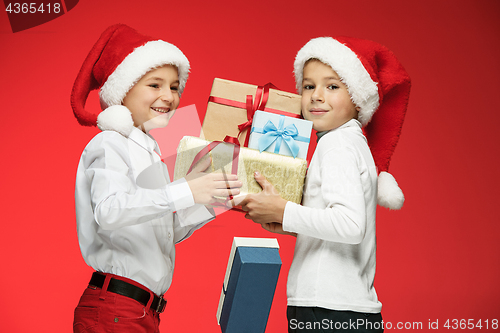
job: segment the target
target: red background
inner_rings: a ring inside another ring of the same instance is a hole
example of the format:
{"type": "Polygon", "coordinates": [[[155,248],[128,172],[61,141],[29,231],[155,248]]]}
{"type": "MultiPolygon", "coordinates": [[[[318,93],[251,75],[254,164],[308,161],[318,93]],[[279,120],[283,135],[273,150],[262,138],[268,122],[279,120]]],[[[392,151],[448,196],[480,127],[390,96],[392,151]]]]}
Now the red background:
{"type": "MultiPolygon", "coordinates": [[[[410,104],[402,135],[390,168],[406,194],[406,203],[401,211],[378,210],[378,263],[375,283],[386,322],[422,322],[425,329],[430,321],[438,320],[441,327],[447,319],[498,320],[500,290],[498,190],[499,141],[497,128],[500,118],[498,105],[500,44],[500,2],[492,0],[448,1],[265,1],[100,1],[82,0],[70,12],[48,23],[13,34],[5,12],[0,13],[1,175],[0,199],[2,228],[0,235],[1,266],[0,285],[0,332],[71,332],[74,309],[92,271],[83,261],[77,243],[73,197],[76,168],[83,147],[99,130],[80,127],[72,115],[69,98],[73,81],[88,51],[106,26],[119,22],[129,24],[143,33],[164,39],[180,47],[191,61],[192,72],[180,105],[195,104],[202,118],[213,78],[218,77],[255,84],[272,82],[283,90],[294,91],[292,66],[295,54],[310,38],[328,35],[346,35],[372,39],[388,46],[403,63],[413,80],[410,104]]],[[[274,237],[237,213],[229,212],[212,222],[179,246],[173,284],[167,294],[168,306],[162,317],[161,332],[220,332],[215,316],[226,265],[233,236],[274,237]]],[[[286,280],[293,253],[294,239],[278,236],[283,266],[266,332],[286,332],[286,280]]],[[[91,105],[95,108],[99,104],[95,95],[91,105]]]]}

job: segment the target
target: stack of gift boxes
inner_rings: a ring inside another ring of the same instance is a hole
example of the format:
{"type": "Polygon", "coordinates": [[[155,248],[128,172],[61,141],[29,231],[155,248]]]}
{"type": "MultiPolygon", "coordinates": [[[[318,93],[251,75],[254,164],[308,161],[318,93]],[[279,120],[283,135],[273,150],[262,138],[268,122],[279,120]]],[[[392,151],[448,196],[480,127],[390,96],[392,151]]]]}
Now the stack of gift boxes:
{"type": "MultiPolygon", "coordinates": [[[[204,159],[211,158],[211,172],[236,173],[243,184],[239,196],[261,192],[261,188],[254,178],[254,171],[260,171],[285,200],[301,203],[303,186],[307,168],[306,160],[312,127],[312,122],[300,119],[301,109],[301,96],[276,89],[271,85],[258,86],[215,78],[200,137],[184,137],[178,146],[174,175],[174,179],[182,178],[198,163],[204,159]]],[[[264,332],[266,327],[269,313],[281,266],[276,239],[242,238],[235,237],[230,254],[217,314],[217,319],[223,333],[264,332]]]]}
{"type": "Polygon", "coordinates": [[[258,171],[269,180],[284,199],[297,203],[301,202],[305,175],[307,168],[306,159],[312,127],[312,122],[300,118],[301,99],[299,95],[281,91],[267,85],[263,87],[216,78],[213,84],[200,138],[184,137],[179,144],[174,174],[175,180],[185,176],[200,159],[212,157],[212,172],[238,173],[238,180],[243,181],[243,186],[240,190],[240,196],[261,191],[261,186],[254,180],[254,172],[258,171]],[[200,152],[212,141],[222,141],[209,151],[200,152]]]}

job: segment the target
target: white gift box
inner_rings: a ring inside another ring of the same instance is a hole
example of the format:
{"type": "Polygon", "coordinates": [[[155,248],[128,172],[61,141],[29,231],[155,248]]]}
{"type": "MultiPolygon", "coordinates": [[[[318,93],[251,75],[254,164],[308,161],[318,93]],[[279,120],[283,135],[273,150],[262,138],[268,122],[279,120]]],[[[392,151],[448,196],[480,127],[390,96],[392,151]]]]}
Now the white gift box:
{"type": "Polygon", "coordinates": [[[256,111],[254,115],[248,147],[259,150],[260,152],[265,151],[273,153],[306,159],[309,146],[312,128],[312,122],[307,120],[295,118],[263,111],[256,111]]]}

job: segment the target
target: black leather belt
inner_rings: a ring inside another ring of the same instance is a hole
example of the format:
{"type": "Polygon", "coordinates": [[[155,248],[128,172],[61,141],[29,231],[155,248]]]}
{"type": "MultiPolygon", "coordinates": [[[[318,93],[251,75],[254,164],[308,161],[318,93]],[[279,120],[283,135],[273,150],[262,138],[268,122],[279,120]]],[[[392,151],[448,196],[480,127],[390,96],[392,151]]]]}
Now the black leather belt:
{"type": "MultiPolygon", "coordinates": [[[[137,301],[146,306],[149,301],[150,297],[150,292],[131,284],[124,281],[113,278],[111,278],[108,287],[108,291],[128,297],[133,299],[137,301]]],[[[159,297],[153,294],[154,299],[153,300],[150,307],[152,309],[158,313],[162,313],[164,311],[167,301],[163,297],[159,297]]],[[[98,288],[102,288],[104,284],[105,279],[105,275],[98,272],[94,272],[91,279],[89,283],[90,286],[94,286],[98,288]]]]}

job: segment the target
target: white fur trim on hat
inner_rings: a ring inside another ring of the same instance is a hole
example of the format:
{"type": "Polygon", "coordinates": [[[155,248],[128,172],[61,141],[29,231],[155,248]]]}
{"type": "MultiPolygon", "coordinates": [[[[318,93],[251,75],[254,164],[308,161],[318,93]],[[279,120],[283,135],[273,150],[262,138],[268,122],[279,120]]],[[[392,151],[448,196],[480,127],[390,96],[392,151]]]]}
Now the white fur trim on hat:
{"type": "Polygon", "coordinates": [[[107,108],[98,115],[97,120],[97,125],[99,129],[103,131],[108,130],[112,130],[118,132],[128,138],[134,127],[134,123],[131,113],[127,107],[120,105],[115,105],[107,108]]]}
{"type": "Polygon", "coordinates": [[[379,104],[379,99],[377,83],[372,80],[369,74],[356,54],[350,48],[330,37],[321,37],[310,40],[297,54],[294,65],[296,85],[298,92],[302,93],[303,70],[306,62],[311,59],[317,59],[328,65],[340,76],[341,80],[347,87],[353,102],[356,106],[360,108],[358,119],[364,127],[370,120],[379,104]]]}
{"type": "Polygon", "coordinates": [[[378,191],[377,200],[379,205],[390,209],[397,210],[401,209],[405,200],[403,193],[395,179],[392,175],[384,171],[381,171],[378,177],[378,191]]]}
{"type": "Polygon", "coordinates": [[[183,92],[188,77],[190,65],[188,60],[184,54],[174,45],[164,41],[158,40],[156,41],[151,41],[143,45],[136,48],[120,63],[101,88],[99,93],[101,101],[101,105],[103,109],[109,106],[116,105],[120,105],[128,92],[144,75],[154,68],[169,64],[177,67],[179,79],[179,95],[183,92]]]}

